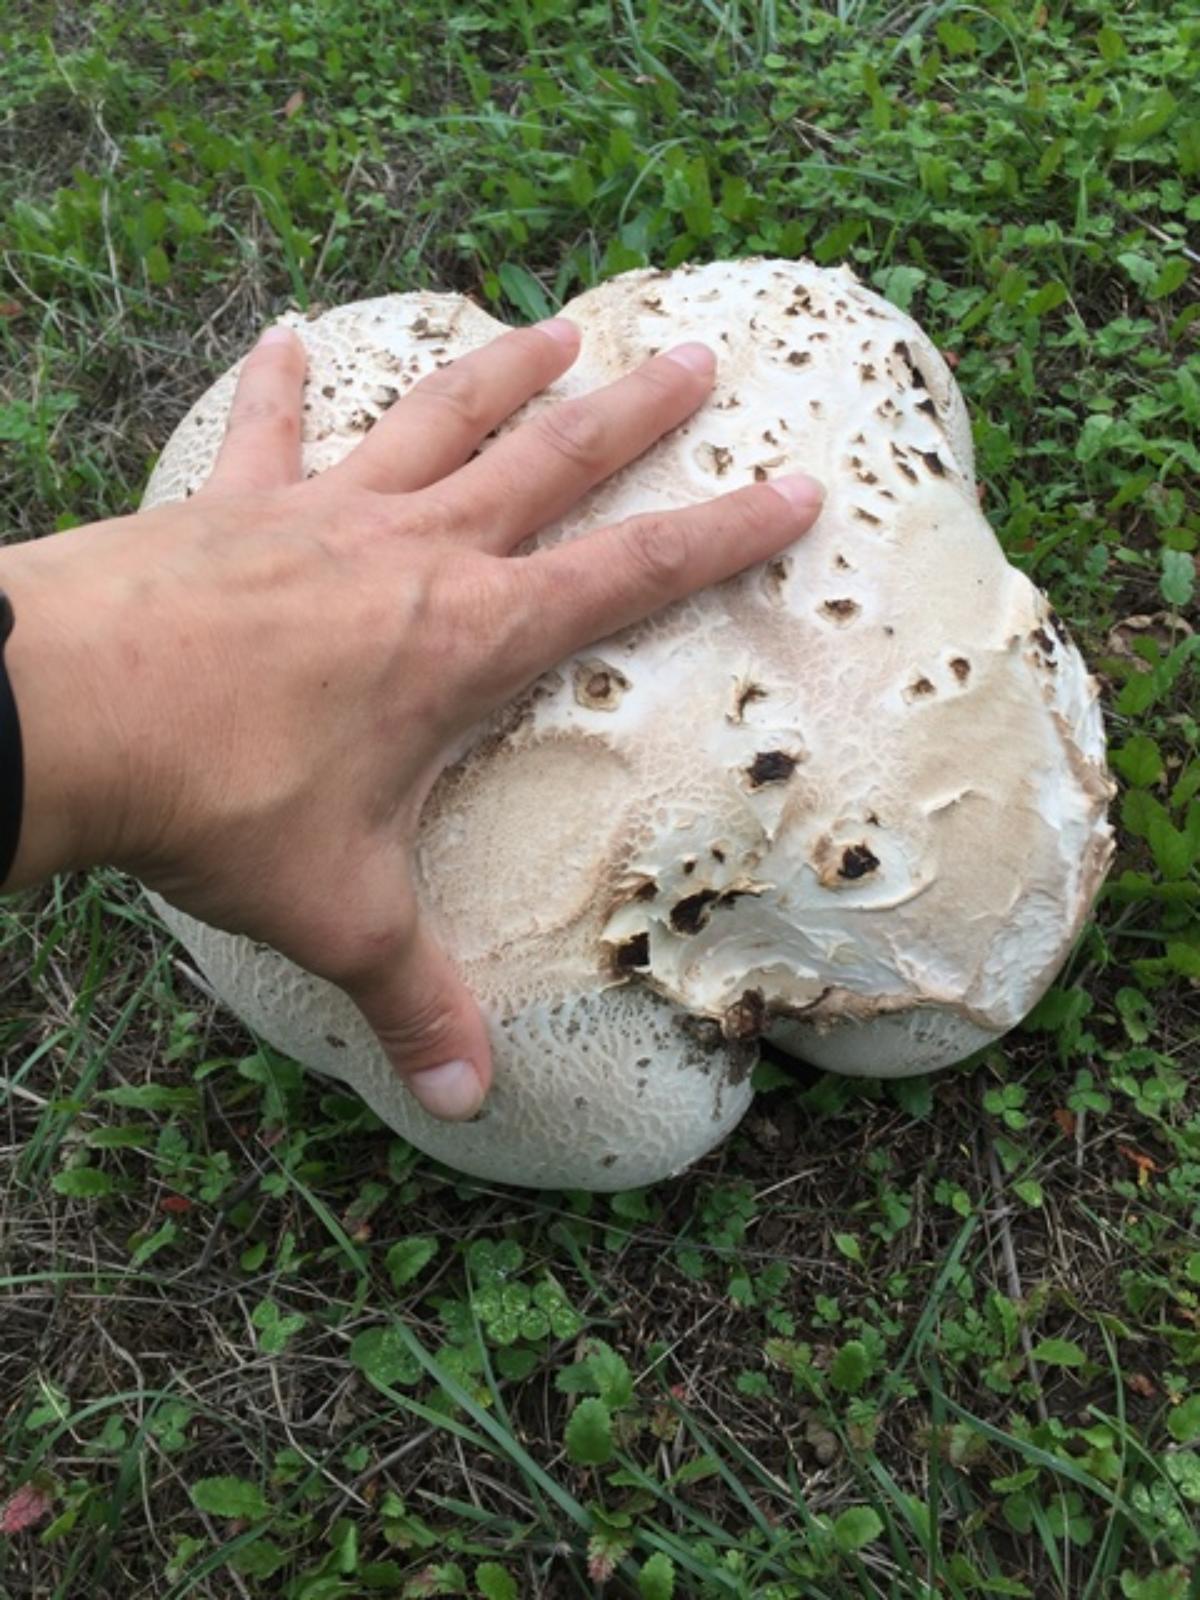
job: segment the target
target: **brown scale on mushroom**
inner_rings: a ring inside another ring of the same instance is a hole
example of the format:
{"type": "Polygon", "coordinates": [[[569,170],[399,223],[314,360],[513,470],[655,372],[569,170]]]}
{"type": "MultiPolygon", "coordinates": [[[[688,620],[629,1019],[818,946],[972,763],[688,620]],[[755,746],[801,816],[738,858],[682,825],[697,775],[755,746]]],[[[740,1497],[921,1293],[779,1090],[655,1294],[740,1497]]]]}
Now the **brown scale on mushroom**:
{"type": "Polygon", "coordinates": [[[856,880],[876,871],[880,864],[879,860],[864,842],[847,847],[843,852],[841,863],[838,869],[839,877],[849,881],[856,880]]]}
{"type": "Polygon", "coordinates": [[[797,756],[787,751],[776,749],[758,752],[745,772],[751,788],[760,788],[767,785],[786,782],[792,775],[799,761],[797,756]]]}
{"type": "Polygon", "coordinates": [[[737,682],[734,691],[734,702],[732,710],[726,713],[727,719],[734,724],[742,724],[745,719],[745,711],[749,704],[767,699],[768,692],[764,686],[755,681],[737,682]]]}
{"type": "Polygon", "coordinates": [[[710,443],[701,444],[697,452],[708,470],[713,472],[718,477],[723,477],[728,470],[733,460],[733,451],[725,446],[717,446],[710,443]]]}
{"type": "Polygon", "coordinates": [[[592,656],[579,659],[574,664],[572,674],[574,700],[578,704],[591,710],[611,712],[617,709],[624,695],[631,687],[631,681],[620,669],[601,658],[592,656]]]}
{"type": "Polygon", "coordinates": [[[675,904],[670,913],[670,925],[675,932],[686,935],[695,935],[708,923],[713,907],[718,898],[718,890],[706,889],[686,897],[675,904]]]}
{"type": "Polygon", "coordinates": [[[936,696],[936,687],[932,680],[923,674],[911,682],[904,692],[904,698],[911,703],[916,700],[925,699],[936,696]]]}
{"type": "Polygon", "coordinates": [[[613,958],[615,970],[620,973],[627,973],[648,968],[650,964],[649,932],[641,932],[631,937],[615,949],[613,958]]]}
{"type": "Polygon", "coordinates": [[[783,600],[783,592],[791,571],[792,559],[784,554],[773,558],[764,564],[762,582],[763,588],[767,598],[777,604],[781,604],[783,600]]]}
{"type": "Polygon", "coordinates": [[[757,989],[746,989],[739,999],[723,1013],[721,1024],[723,1034],[727,1039],[748,1040],[761,1037],[766,1019],[766,1005],[763,990],[757,989]]]}

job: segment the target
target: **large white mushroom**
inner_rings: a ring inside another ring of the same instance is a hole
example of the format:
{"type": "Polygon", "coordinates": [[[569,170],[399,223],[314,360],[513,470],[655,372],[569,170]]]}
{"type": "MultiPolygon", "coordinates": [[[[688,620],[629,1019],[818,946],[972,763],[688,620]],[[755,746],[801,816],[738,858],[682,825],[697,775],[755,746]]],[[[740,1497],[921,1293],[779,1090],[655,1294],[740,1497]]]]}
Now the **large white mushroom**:
{"type": "MultiPolygon", "coordinates": [[[[355,1087],[382,1118],[424,1150],[471,1174],[528,1185],[618,1189],[675,1173],[722,1139],[746,1110],[759,1038],[840,1073],[898,1075],[942,1068],[1006,1032],[1029,1010],[1053,978],[1085,918],[1111,853],[1102,724],[1094,683],[1043,595],[1007,562],[978,506],[967,412],[948,367],[915,323],[843,271],[784,261],[749,260],[617,277],[563,308],[583,329],[582,354],[570,373],[526,411],[612,380],[655,349],[686,339],[705,339],[720,352],[719,384],[703,410],[541,536],[562,541],[632,513],[684,504],[775,473],[807,469],[829,486],[819,525],[789,552],[569,660],[475,733],[435,787],[422,818],[416,871],[426,911],[490,1018],[497,1077],[483,1114],[466,1126],[430,1119],[396,1079],[356,1009],[341,993],[265,948],[201,925],[160,902],[162,914],[232,1009],[278,1049],[355,1087]]],[[[292,322],[309,350],[305,467],[318,472],[343,457],[384,408],[430,369],[490,340],[502,326],[461,296],[416,293],[369,300],[292,322]]],[[[145,496],[148,506],[184,496],[212,467],[238,369],[204,394],[169,442],[145,496]]]]}

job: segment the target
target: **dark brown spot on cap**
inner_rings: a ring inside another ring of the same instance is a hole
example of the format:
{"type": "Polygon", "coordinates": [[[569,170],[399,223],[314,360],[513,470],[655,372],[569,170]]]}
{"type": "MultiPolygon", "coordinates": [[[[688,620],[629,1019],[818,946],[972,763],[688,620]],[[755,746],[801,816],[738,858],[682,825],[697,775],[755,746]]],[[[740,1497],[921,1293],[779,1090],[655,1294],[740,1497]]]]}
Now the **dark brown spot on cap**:
{"type": "Polygon", "coordinates": [[[956,656],[949,661],[950,669],[960,683],[965,683],[969,677],[971,668],[969,660],[961,656],[956,656]]]}
{"type": "Polygon", "coordinates": [[[879,866],[879,860],[864,842],[845,848],[837,874],[842,878],[849,880],[859,879],[875,871],[879,866]]]}
{"type": "Polygon", "coordinates": [[[772,750],[757,753],[746,772],[751,787],[755,788],[774,783],[785,782],[790,778],[798,763],[797,757],[785,751],[779,750],[772,750]]]}
{"type": "Polygon", "coordinates": [[[730,715],[730,720],[736,723],[741,723],[744,719],[746,705],[767,698],[767,691],[763,686],[756,683],[751,682],[738,686],[735,691],[733,711],[730,715]]]}
{"type": "Polygon", "coordinates": [[[791,569],[791,558],[781,555],[766,562],[764,569],[763,584],[768,598],[778,603],[783,599],[783,588],[791,569]]]}
{"type": "Polygon", "coordinates": [[[649,938],[648,932],[641,932],[631,937],[615,948],[614,965],[617,971],[625,972],[648,968],[650,963],[649,938]]]}
{"type": "Polygon", "coordinates": [[[589,709],[601,711],[611,711],[617,708],[624,693],[631,687],[630,680],[615,666],[597,657],[588,657],[576,662],[573,671],[574,697],[577,703],[589,709]]]}
{"type": "Polygon", "coordinates": [[[692,935],[701,930],[708,921],[712,907],[718,896],[716,890],[706,889],[687,897],[677,902],[670,913],[670,924],[677,933],[692,935]]]}
{"type": "Polygon", "coordinates": [[[858,602],[850,598],[842,597],[824,601],[821,609],[831,619],[841,624],[848,622],[856,616],[861,608],[858,602]]]}
{"type": "Polygon", "coordinates": [[[764,996],[760,989],[748,989],[724,1013],[721,1024],[724,1037],[731,1040],[746,1040],[759,1037],[763,1030],[766,1012],[764,996]]]}

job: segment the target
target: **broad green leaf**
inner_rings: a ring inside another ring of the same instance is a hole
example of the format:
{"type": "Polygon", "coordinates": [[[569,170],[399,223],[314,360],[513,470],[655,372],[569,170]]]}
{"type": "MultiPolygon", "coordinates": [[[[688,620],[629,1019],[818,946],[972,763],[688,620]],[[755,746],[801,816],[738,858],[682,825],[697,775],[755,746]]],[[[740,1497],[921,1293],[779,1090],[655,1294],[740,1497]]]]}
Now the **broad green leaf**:
{"type": "Polygon", "coordinates": [[[880,1536],[884,1527],[882,1519],[871,1507],[850,1507],[837,1517],[833,1525],[833,1536],[835,1545],[840,1552],[847,1554],[855,1553],[880,1536]]]}
{"type": "Polygon", "coordinates": [[[1162,88],[1148,96],[1138,112],[1131,117],[1122,121],[1117,133],[1117,144],[1128,149],[1142,144],[1155,137],[1167,127],[1178,108],[1178,103],[1168,89],[1162,88]]]}
{"type": "Polygon", "coordinates": [[[199,1104],[198,1090],[187,1086],[173,1087],[157,1084],[137,1085],[122,1085],[110,1090],[101,1091],[98,1097],[122,1108],[152,1111],[192,1111],[197,1109],[199,1104]]]}
{"type": "Polygon", "coordinates": [[[903,310],[910,310],[917,290],[926,282],[928,275],[923,269],[911,265],[901,264],[887,269],[879,283],[880,292],[889,300],[903,310]]]}
{"type": "Polygon", "coordinates": [[[1161,557],[1162,571],[1160,586],[1164,598],[1172,606],[1183,607],[1188,605],[1195,590],[1196,574],[1195,559],[1190,552],[1173,549],[1163,549],[1161,557]]]}
{"type": "Polygon", "coordinates": [[[931,1077],[925,1074],[887,1080],[887,1091],[890,1098],[908,1115],[916,1120],[924,1120],[933,1113],[933,1086],[931,1077]]]}
{"type": "Polygon", "coordinates": [[[1047,283],[1030,298],[1026,308],[1029,314],[1036,316],[1044,315],[1062,305],[1068,299],[1068,291],[1061,282],[1054,280],[1047,283]]]}
{"type": "Polygon", "coordinates": [[[414,1236],[402,1240],[392,1246],[385,1256],[385,1267],[395,1288],[400,1289],[411,1282],[437,1254],[439,1247],[438,1240],[429,1236],[414,1236]]]}
{"type": "Polygon", "coordinates": [[[1088,1358],[1080,1346],[1073,1341],[1061,1338],[1049,1338],[1040,1342],[1031,1353],[1034,1360],[1046,1365],[1074,1368],[1083,1366],[1088,1358]]]}
{"type": "Polygon", "coordinates": [[[519,1592],[515,1581],[507,1570],[494,1561],[481,1562],[476,1568],[474,1576],[476,1589],[483,1600],[518,1600],[519,1592]]]}
{"type": "Polygon", "coordinates": [[[830,1380],[835,1388],[845,1393],[857,1393],[864,1385],[871,1372],[871,1362],[864,1344],[858,1340],[850,1340],[841,1346],[830,1369],[830,1380]]]}
{"type": "Polygon", "coordinates": [[[1082,463],[1088,463],[1100,456],[1106,446],[1108,434],[1114,425],[1114,418],[1106,413],[1094,413],[1088,416],[1080,432],[1075,449],[1076,458],[1082,463]]]}
{"type": "Polygon", "coordinates": [[[974,35],[966,28],[948,18],[944,18],[937,23],[936,31],[938,39],[951,56],[969,56],[976,53],[977,45],[974,35]]]}
{"type": "Polygon", "coordinates": [[[367,1375],[388,1386],[409,1386],[418,1383],[421,1377],[421,1366],[397,1331],[387,1326],[378,1326],[366,1330],[355,1337],[350,1347],[350,1358],[357,1367],[367,1375]]]}
{"type": "Polygon", "coordinates": [[[260,1539],[237,1550],[228,1563],[239,1574],[263,1580],[271,1577],[286,1563],[287,1555],[273,1540],[260,1539]]]}
{"type": "Polygon", "coordinates": [[[1147,257],[1132,251],[1127,251],[1118,254],[1116,259],[1138,286],[1143,289],[1148,289],[1158,276],[1158,269],[1154,261],[1147,257]]]}
{"type": "Polygon", "coordinates": [[[208,1514],[224,1518],[255,1521],[269,1516],[271,1508],[257,1485],[248,1480],[232,1476],[218,1476],[198,1480],[190,1487],[191,1498],[197,1507],[208,1514]]]}
{"type": "Polygon", "coordinates": [[[506,296],[530,321],[538,321],[551,317],[554,313],[543,287],[528,269],[513,262],[504,262],[498,269],[498,278],[506,296]]]}
{"type": "Polygon", "coordinates": [[[613,1456],[612,1418],[608,1407],[599,1398],[585,1398],[578,1403],[572,1412],[566,1428],[565,1441],[569,1457],[575,1464],[599,1466],[607,1463],[613,1456]]]}
{"type": "Polygon", "coordinates": [[[1147,292],[1147,298],[1151,300],[1163,299],[1174,293],[1188,282],[1191,269],[1188,260],[1181,256],[1176,256],[1166,262],[1147,292]]]}
{"type": "Polygon", "coordinates": [[[116,1180],[103,1169],[92,1167],[76,1167],[54,1174],[51,1181],[52,1188],[58,1193],[71,1198],[99,1198],[111,1194],[116,1187],[116,1180]]]}
{"type": "Polygon", "coordinates": [[[642,1565],[637,1578],[638,1590],[641,1600],[672,1600],[675,1590],[675,1565],[668,1555],[661,1551],[655,1553],[642,1565]]]}
{"type": "Polygon", "coordinates": [[[1166,817],[1157,816],[1151,819],[1147,832],[1147,837],[1157,865],[1167,880],[1177,880],[1186,877],[1196,859],[1197,848],[1188,831],[1176,828],[1166,817]]]}
{"type": "Polygon", "coordinates": [[[1190,1397],[1168,1413],[1167,1426],[1172,1438],[1182,1445],[1200,1440],[1200,1393],[1190,1397]]]}
{"type": "Polygon", "coordinates": [[[1120,747],[1110,753],[1110,762],[1130,784],[1145,788],[1158,781],[1163,772],[1163,762],[1160,750],[1155,740],[1144,734],[1137,734],[1120,747]]]}

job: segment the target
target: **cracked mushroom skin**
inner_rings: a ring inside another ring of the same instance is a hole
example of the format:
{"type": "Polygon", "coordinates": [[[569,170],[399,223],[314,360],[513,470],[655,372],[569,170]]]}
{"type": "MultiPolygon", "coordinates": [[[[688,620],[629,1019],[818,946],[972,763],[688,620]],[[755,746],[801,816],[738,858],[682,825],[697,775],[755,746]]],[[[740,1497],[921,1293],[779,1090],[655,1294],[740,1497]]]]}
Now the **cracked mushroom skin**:
{"type": "MultiPolygon", "coordinates": [[[[635,513],[670,508],[795,469],[823,478],[829,493],[815,529],[782,555],[590,648],[541,680],[461,743],[422,812],[414,871],[425,913],[482,1004],[494,1048],[495,1086],[478,1118],[466,1125],[436,1122],[407,1094],[350,1000],[269,949],[206,927],[156,901],[219,995],[276,1048],[355,1087],[385,1121],[430,1155],[483,1178],[540,1187],[628,1188],[673,1174],[718,1143],[746,1110],[758,1039],[841,1073],[897,1076],[945,1067],[1012,1028],[1046,989],[1083,924],[1111,854],[1103,728],[1094,682],[1043,595],[1007,562],[977,503],[968,417],[952,374],[918,326],[846,272],[779,260],[624,274],[563,307],[584,333],[576,366],[515,418],[615,379],[652,352],[687,338],[708,341],[720,354],[719,380],[707,406],[538,537],[555,543],[635,513]]],[[[290,322],[308,346],[304,460],[310,474],[339,461],[388,404],[428,371],[494,338],[502,326],[462,297],[419,293],[371,300],[290,322]]],[[[167,446],[145,497],[148,507],[194,491],[214,464],[237,368],[200,399],[167,446]]]]}

